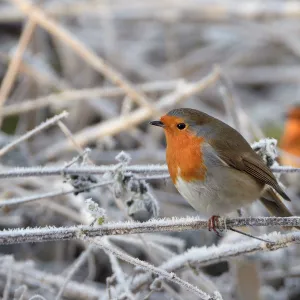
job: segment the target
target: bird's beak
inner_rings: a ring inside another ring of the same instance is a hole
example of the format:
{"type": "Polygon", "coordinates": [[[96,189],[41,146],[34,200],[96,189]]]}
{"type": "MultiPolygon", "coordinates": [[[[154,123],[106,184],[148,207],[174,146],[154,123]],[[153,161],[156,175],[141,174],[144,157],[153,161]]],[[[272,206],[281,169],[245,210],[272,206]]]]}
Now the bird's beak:
{"type": "Polygon", "coordinates": [[[164,127],[164,124],[160,121],[151,121],[150,124],[155,126],[164,127]]]}

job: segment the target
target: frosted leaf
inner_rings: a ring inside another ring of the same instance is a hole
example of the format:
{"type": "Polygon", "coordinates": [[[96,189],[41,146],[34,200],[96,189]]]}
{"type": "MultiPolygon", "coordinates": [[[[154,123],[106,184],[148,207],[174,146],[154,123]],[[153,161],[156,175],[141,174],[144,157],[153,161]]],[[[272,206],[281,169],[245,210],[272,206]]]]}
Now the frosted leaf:
{"type": "Polygon", "coordinates": [[[127,153],[123,151],[122,151],[114,158],[119,162],[125,164],[129,164],[131,160],[131,156],[127,153]]]}
{"type": "Polygon", "coordinates": [[[221,295],[218,291],[216,291],[213,293],[212,300],[223,300],[223,299],[221,295]]]}
{"type": "Polygon", "coordinates": [[[148,220],[152,218],[157,218],[159,211],[159,207],[157,201],[153,195],[149,191],[149,186],[144,181],[140,181],[140,182],[132,180],[130,188],[131,192],[130,198],[126,202],[128,215],[137,221],[143,222],[148,220]]]}
{"type": "Polygon", "coordinates": [[[89,187],[92,183],[93,184],[97,183],[97,180],[95,176],[91,175],[70,175],[70,176],[69,180],[71,185],[76,189],[80,191],[73,192],[75,196],[83,192],[90,192],[89,187]]]}
{"type": "Polygon", "coordinates": [[[88,212],[95,218],[99,220],[99,219],[104,222],[106,214],[104,209],[100,207],[99,206],[99,205],[90,198],[88,199],[85,200],[85,201],[87,209],[88,212]]]}
{"type": "Polygon", "coordinates": [[[117,199],[122,199],[123,201],[127,201],[125,200],[128,199],[128,195],[129,189],[128,191],[128,186],[130,179],[131,178],[127,176],[125,177],[123,173],[124,172],[117,172],[114,177],[114,182],[113,186],[114,194],[117,199]]]}
{"type": "Polygon", "coordinates": [[[253,143],[251,146],[254,151],[259,155],[260,155],[268,167],[272,167],[276,161],[275,161],[278,156],[277,149],[277,140],[273,138],[264,138],[266,139],[262,139],[257,142],[253,143]]]}

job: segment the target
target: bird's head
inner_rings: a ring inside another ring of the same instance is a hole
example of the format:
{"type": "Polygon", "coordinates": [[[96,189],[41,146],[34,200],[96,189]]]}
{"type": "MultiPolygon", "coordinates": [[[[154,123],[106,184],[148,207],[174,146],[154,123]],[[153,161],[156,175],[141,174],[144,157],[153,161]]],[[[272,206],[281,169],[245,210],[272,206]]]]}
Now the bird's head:
{"type": "Polygon", "coordinates": [[[175,109],[169,112],[165,115],[161,117],[159,121],[153,121],[149,123],[152,125],[161,127],[164,129],[167,139],[167,140],[172,139],[176,139],[181,138],[183,139],[187,137],[198,136],[199,131],[213,121],[213,118],[206,114],[197,110],[186,108],[182,108],[180,109],[175,109]]]}

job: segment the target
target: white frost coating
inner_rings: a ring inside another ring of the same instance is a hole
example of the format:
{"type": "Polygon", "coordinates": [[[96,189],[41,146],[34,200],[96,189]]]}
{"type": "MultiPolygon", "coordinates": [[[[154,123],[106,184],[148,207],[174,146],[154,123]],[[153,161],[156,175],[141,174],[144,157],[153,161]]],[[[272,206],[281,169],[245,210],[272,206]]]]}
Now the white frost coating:
{"type": "Polygon", "coordinates": [[[99,206],[99,205],[90,198],[89,198],[85,200],[87,210],[93,217],[98,219],[99,218],[104,218],[106,217],[106,213],[104,209],[100,207],[99,206]]]}
{"type": "Polygon", "coordinates": [[[131,160],[131,157],[127,152],[121,151],[115,158],[118,162],[126,164],[129,164],[131,160]]]}
{"type": "Polygon", "coordinates": [[[267,166],[271,167],[276,166],[278,166],[278,162],[277,164],[276,159],[278,157],[277,146],[277,140],[273,138],[264,138],[252,144],[251,146],[254,151],[261,156],[267,166]]]}
{"type": "MultiPolygon", "coordinates": [[[[0,172],[0,178],[32,177],[35,176],[54,176],[66,174],[74,174],[78,175],[83,174],[103,174],[107,172],[113,172],[117,169],[116,165],[87,166],[71,167],[66,169],[64,165],[55,166],[45,167],[41,166],[35,167],[18,167],[7,169],[2,168],[0,172]]],[[[168,177],[168,169],[166,165],[151,165],[130,165],[125,167],[124,170],[126,173],[130,172],[134,174],[147,174],[148,176],[152,174],[156,178],[160,178],[159,175],[161,175],[163,179],[168,177]]],[[[300,173],[300,168],[294,168],[290,166],[275,166],[271,168],[273,172],[280,173],[290,172],[300,173]]]]}
{"type": "MultiPolygon", "coordinates": [[[[268,247],[266,243],[254,239],[244,240],[235,243],[223,244],[218,246],[214,245],[209,247],[195,247],[191,248],[184,253],[170,259],[159,266],[161,268],[169,272],[175,271],[194,263],[202,265],[213,263],[226,260],[231,257],[237,256],[242,254],[253,253],[257,251],[266,251],[275,250],[286,246],[296,240],[300,239],[300,232],[287,233],[289,234],[282,234],[278,232],[274,232],[270,234],[261,236],[261,238],[270,240],[274,242],[275,246],[268,247]]],[[[151,275],[147,274],[143,274],[138,276],[137,276],[133,283],[133,289],[142,284],[151,281],[151,275]]]]}

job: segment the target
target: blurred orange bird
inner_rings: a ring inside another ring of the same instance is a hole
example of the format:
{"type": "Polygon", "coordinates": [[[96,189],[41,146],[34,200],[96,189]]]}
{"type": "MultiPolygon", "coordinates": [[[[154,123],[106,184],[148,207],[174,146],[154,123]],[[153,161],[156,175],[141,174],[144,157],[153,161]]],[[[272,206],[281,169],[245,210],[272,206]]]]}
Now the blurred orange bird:
{"type": "MultiPolygon", "coordinates": [[[[291,108],[287,115],[287,119],[285,125],[283,136],[282,136],[280,145],[283,152],[281,155],[280,160],[283,165],[287,165],[295,167],[300,167],[300,105],[291,108]]],[[[300,192],[300,178],[299,174],[285,174],[289,184],[290,184],[300,192]]]]}
{"type": "Polygon", "coordinates": [[[219,216],[232,212],[254,201],[259,198],[269,211],[276,216],[293,216],[284,204],[281,197],[290,202],[289,198],[281,188],[273,174],[259,155],[255,152],[244,138],[233,128],[219,120],[200,111],[187,108],[173,110],[161,117],[159,121],[152,121],[150,124],[164,128],[167,143],[166,156],[168,169],[173,182],[179,192],[190,204],[196,210],[209,217],[209,229],[216,231],[216,221],[219,216]]]}

